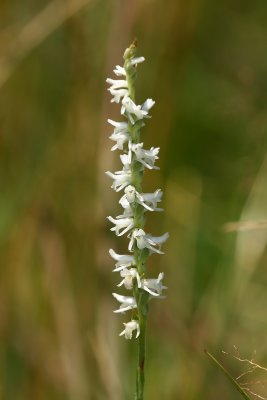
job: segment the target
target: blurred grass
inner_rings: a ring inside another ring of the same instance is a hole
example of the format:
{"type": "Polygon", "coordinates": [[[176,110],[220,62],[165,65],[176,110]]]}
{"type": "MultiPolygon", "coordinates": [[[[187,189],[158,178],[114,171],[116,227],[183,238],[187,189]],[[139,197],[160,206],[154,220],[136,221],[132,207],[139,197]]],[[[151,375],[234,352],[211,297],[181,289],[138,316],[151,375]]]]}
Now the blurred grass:
{"type": "MultiPolygon", "coordinates": [[[[266,149],[267,101],[266,1],[213,2],[209,0],[165,3],[158,0],[91,0],[70,17],[66,1],[64,16],[53,29],[49,18],[38,28],[44,35],[38,44],[35,37],[27,36],[33,45],[20,48],[20,35],[43,10],[60,2],[4,0],[0,4],[0,68],[11,67],[0,89],[0,183],[0,263],[0,399],[33,399],[131,399],[133,395],[135,362],[135,342],[127,343],[117,336],[124,319],[112,314],[115,305],[110,294],[117,283],[107,251],[110,246],[122,251],[126,248],[109,231],[106,215],[116,215],[118,196],[111,191],[104,170],[114,170],[117,160],[110,150],[108,118],[118,118],[118,108],[110,104],[104,81],[111,73],[113,66],[121,62],[122,53],[133,37],[138,36],[139,54],[146,56],[146,63],[140,67],[137,85],[138,101],[151,96],[157,102],[144,133],[145,146],[161,146],[160,173],[146,173],[146,189],[163,188],[165,213],[149,219],[148,229],[156,235],[166,230],[171,234],[164,257],[152,257],[149,266],[152,275],[164,270],[169,291],[165,301],[151,303],[146,394],[148,399],[236,399],[236,393],[206,360],[202,350],[207,347],[235,376],[243,368],[225,359],[219,352],[236,346],[248,358],[256,348],[259,363],[267,366],[266,329],[266,229],[226,232],[222,226],[232,221],[266,219],[265,158],[266,149]]],[[[77,8],[78,1],[73,0],[68,3],[77,8]]]]}

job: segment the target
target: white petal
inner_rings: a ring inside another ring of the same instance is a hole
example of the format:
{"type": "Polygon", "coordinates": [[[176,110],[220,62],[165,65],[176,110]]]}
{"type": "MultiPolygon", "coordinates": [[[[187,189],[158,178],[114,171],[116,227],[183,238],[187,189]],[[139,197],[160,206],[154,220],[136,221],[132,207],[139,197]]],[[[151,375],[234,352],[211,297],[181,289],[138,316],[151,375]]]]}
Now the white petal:
{"type": "Polygon", "coordinates": [[[131,65],[136,65],[145,61],[145,58],[141,56],[142,57],[137,57],[132,59],[131,61],[131,65]]]}
{"type": "Polygon", "coordinates": [[[143,103],[142,108],[143,110],[148,111],[154,106],[155,102],[155,101],[149,98],[150,99],[148,99],[143,103]]]}
{"type": "Polygon", "coordinates": [[[115,313],[123,313],[127,311],[133,309],[131,308],[135,308],[131,306],[125,306],[123,307],[122,307],[118,309],[113,311],[115,313]]]}
{"type": "Polygon", "coordinates": [[[115,80],[108,78],[107,77],[106,82],[110,84],[112,89],[127,88],[128,88],[128,82],[125,80],[115,80]]]}
{"type": "Polygon", "coordinates": [[[162,235],[157,237],[149,235],[148,238],[149,236],[149,241],[150,241],[156,244],[161,244],[165,242],[169,237],[169,233],[168,232],[162,235]]]}
{"type": "Polygon", "coordinates": [[[155,297],[159,296],[159,294],[155,292],[154,292],[151,290],[146,286],[145,286],[142,288],[153,296],[157,296],[155,297]]]}
{"type": "Polygon", "coordinates": [[[114,68],[114,73],[118,76],[126,76],[126,72],[124,68],[118,65],[117,65],[115,69],[114,68]]]}
{"type": "Polygon", "coordinates": [[[130,263],[134,262],[134,257],[131,255],[120,255],[116,253],[112,248],[111,250],[110,248],[109,253],[113,259],[117,261],[126,263],[130,263]]]}

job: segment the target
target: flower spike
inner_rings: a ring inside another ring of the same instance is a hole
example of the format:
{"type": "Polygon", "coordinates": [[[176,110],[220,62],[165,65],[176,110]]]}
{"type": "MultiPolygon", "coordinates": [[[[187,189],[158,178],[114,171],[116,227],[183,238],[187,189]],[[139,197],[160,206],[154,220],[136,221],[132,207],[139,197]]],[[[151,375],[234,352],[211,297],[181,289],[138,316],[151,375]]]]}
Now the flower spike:
{"type": "Polygon", "coordinates": [[[121,120],[118,122],[108,119],[108,123],[112,126],[113,132],[109,135],[113,143],[111,151],[120,150],[121,170],[114,172],[107,171],[106,174],[113,180],[111,188],[118,192],[123,190],[124,192],[119,201],[123,211],[115,218],[108,216],[108,220],[115,225],[110,229],[119,237],[127,233],[129,240],[128,249],[131,254],[118,254],[112,249],[108,250],[115,263],[114,273],[118,271],[121,279],[117,286],[131,292],[132,296],[125,296],[117,293],[113,293],[114,298],[121,304],[113,313],[124,313],[130,310],[131,318],[129,322],[124,323],[124,329],[119,335],[132,340],[134,330],[138,339],[139,353],[139,365],[137,371],[137,400],[143,399],[143,394],[145,347],[145,337],[148,302],[154,298],[163,299],[162,291],[168,288],[163,285],[164,272],[160,273],[157,278],[147,278],[145,266],[147,259],[153,253],[164,254],[161,249],[162,245],[169,237],[168,233],[158,236],[153,236],[145,231],[145,222],[148,212],[163,211],[158,205],[162,199],[162,191],[158,189],[150,193],[143,193],[142,183],[145,170],[160,170],[155,164],[159,157],[159,147],[152,147],[145,149],[141,137],[141,130],[145,125],[145,121],[150,117],[149,112],[156,102],[150,98],[140,104],[136,104],[134,83],[136,78],[136,72],[139,65],[145,61],[144,57],[136,56],[136,41],[124,52],[124,66],[117,65],[114,70],[117,79],[109,78],[105,81],[109,84],[108,90],[112,96],[111,101],[120,105],[121,120]]]}

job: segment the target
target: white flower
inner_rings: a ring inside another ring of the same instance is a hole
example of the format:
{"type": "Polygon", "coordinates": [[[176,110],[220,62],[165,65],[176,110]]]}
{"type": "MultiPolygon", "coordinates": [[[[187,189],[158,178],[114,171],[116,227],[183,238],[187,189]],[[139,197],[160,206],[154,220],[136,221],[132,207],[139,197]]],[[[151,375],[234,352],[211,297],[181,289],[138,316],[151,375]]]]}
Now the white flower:
{"type": "Polygon", "coordinates": [[[120,274],[123,279],[117,286],[119,287],[123,285],[124,285],[126,289],[130,290],[133,289],[133,280],[135,279],[137,280],[137,284],[140,289],[141,285],[141,282],[140,277],[135,267],[130,269],[125,268],[120,271],[120,274]]]}
{"type": "Polygon", "coordinates": [[[131,63],[132,66],[136,65],[145,61],[145,58],[143,57],[135,57],[137,58],[133,58],[130,63],[131,63]]]}
{"type": "Polygon", "coordinates": [[[157,279],[143,279],[142,282],[142,288],[153,296],[160,296],[162,292],[163,289],[167,289],[167,287],[161,284],[164,277],[164,273],[160,273],[157,279]]]}
{"type": "Polygon", "coordinates": [[[143,143],[138,143],[136,144],[130,144],[129,148],[130,146],[131,151],[135,153],[137,161],[141,163],[146,167],[150,169],[159,169],[159,167],[154,166],[155,161],[159,158],[158,155],[160,148],[158,147],[156,148],[152,147],[148,150],[143,149],[143,143]]]}
{"type": "Polygon", "coordinates": [[[123,206],[124,210],[123,214],[118,217],[124,218],[133,217],[134,217],[134,213],[132,208],[130,204],[128,202],[126,198],[123,202],[121,202],[119,203],[123,206]]]}
{"type": "Polygon", "coordinates": [[[137,307],[136,301],[134,297],[126,296],[124,296],[114,293],[111,294],[116,298],[117,301],[121,303],[120,308],[114,311],[114,313],[124,313],[124,312],[132,309],[137,307]]]}
{"type": "Polygon", "coordinates": [[[156,237],[153,236],[149,234],[147,234],[141,229],[135,229],[131,234],[130,236],[130,240],[128,248],[131,252],[133,249],[134,242],[136,239],[137,247],[140,249],[148,248],[151,252],[155,252],[159,254],[165,254],[160,250],[161,244],[162,244],[168,239],[169,235],[168,233],[163,234],[162,236],[156,237]]]}
{"type": "Polygon", "coordinates": [[[144,118],[150,118],[149,114],[148,116],[148,111],[152,108],[155,103],[156,102],[151,99],[147,99],[142,105],[136,105],[131,98],[127,95],[123,96],[122,101],[121,114],[125,114],[126,113],[132,125],[133,124],[135,123],[134,117],[133,119],[132,114],[136,117],[137,120],[140,120],[144,118]]]}
{"type": "Polygon", "coordinates": [[[135,189],[132,185],[128,185],[125,189],[125,194],[120,198],[119,203],[124,209],[124,214],[127,215],[132,215],[133,213],[133,211],[131,205],[134,202],[135,198],[135,193],[137,193],[135,189]]]}
{"type": "Polygon", "coordinates": [[[127,209],[131,208],[131,204],[128,200],[125,194],[124,194],[119,201],[119,203],[125,210],[129,210],[127,209]]]}
{"type": "Polygon", "coordinates": [[[148,111],[142,110],[141,105],[136,105],[130,97],[126,96],[122,99],[121,115],[122,114],[124,114],[126,112],[128,116],[131,123],[132,124],[136,123],[131,114],[135,115],[135,116],[139,121],[139,119],[143,119],[148,113],[148,111]]]}
{"type": "Polygon", "coordinates": [[[117,236],[121,236],[130,230],[134,227],[134,222],[133,218],[118,218],[118,216],[115,220],[113,217],[109,216],[106,218],[115,225],[112,229],[111,227],[111,231],[115,231],[115,233],[117,236]]]}
{"type": "Polygon", "coordinates": [[[128,123],[126,122],[117,122],[110,119],[108,119],[108,121],[113,127],[114,125],[114,130],[110,137],[110,139],[116,142],[116,144],[111,148],[111,152],[117,149],[122,150],[125,143],[129,141],[130,137],[128,130],[128,123]]]}
{"type": "Polygon", "coordinates": [[[111,171],[107,171],[106,174],[114,180],[114,181],[111,187],[112,188],[117,192],[123,189],[130,184],[132,179],[131,174],[131,172],[129,168],[123,168],[123,170],[121,171],[117,171],[114,173],[109,172],[111,171]]]}
{"type": "Polygon", "coordinates": [[[107,89],[109,90],[113,97],[110,102],[114,102],[118,103],[122,100],[120,99],[129,96],[128,85],[128,84],[127,80],[115,80],[108,78],[105,81],[111,85],[111,87],[107,89]]]}
{"type": "Polygon", "coordinates": [[[108,123],[112,125],[115,129],[114,130],[115,133],[123,131],[128,131],[128,126],[127,122],[117,122],[110,119],[107,119],[108,123]]]}
{"type": "Polygon", "coordinates": [[[135,200],[136,194],[138,194],[138,193],[135,188],[134,186],[130,185],[125,188],[125,195],[122,197],[125,197],[130,204],[134,202],[135,200]]]}
{"type": "Polygon", "coordinates": [[[142,105],[141,107],[143,109],[141,110],[148,111],[154,106],[155,102],[155,101],[149,98],[149,99],[146,100],[142,105]]]}
{"type": "Polygon", "coordinates": [[[118,76],[126,76],[126,72],[124,68],[118,65],[117,65],[115,69],[114,68],[114,73],[118,76]]]}
{"type": "Polygon", "coordinates": [[[123,214],[119,215],[118,218],[130,218],[134,216],[132,208],[129,206],[130,207],[125,207],[124,210],[123,214]]]}
{"type": "Polygon", "coordinates": [[[140,334],[140,330],[139,323],[135,320],[131,320],[130,322],[126,323],[124,323],[125,329],[118,335],[120,336],[125,335],[125,338],[128,339],[132,339],[132,332],[135,330],[137,330],[136,337],[137,339],[140,334]]]}
{"type": "Polygon", "coordinates": [[[159,189],[158,188],[155,192],[151,193],[143,193],[140,195],[142,200],[147,206],[148,207],[152,207],[150,208],[157,211],[161,211],[164,209],[160,208],[157,208],[157,203],[162,201],[161,200],[163,192],[159,189]]]}
{"type": "Polygon", "coordinates": [[[125,188],[125,193],[121,198],[118,203],[125,209],[129,209],[131,205],[134,201],[136,201],[145,208],[150,211],[163,211],[163,209],[161,208],[157,208],[157,203],[161,201],[162,193],[163,192],[159,189],[152,193],[144,193],[140,194],[137,190],[136,192],[135,186],[129,185],[125,188]]]}
{"type": "Polygon", "coordinates": [[[109,252],[110,256],[116,261],[117,261],[115,265],[117,267],[112,271],[119,271],[125,268],[135,265],[134,255],[122,255],[118,254],[112,249],[110,249],[109,252]]]}
{"type": "Polygon", "coordinates": [[[114,79],[116,80],[108,78],[107,77],[106,82],[110,84],[112,86],[107,90],[114,89],[118,89],[127,88],[128,90],[128,84],[127,80],[122,80],[114,79]]]}
{"type": "Polygon", "coordinates": [[[129,91],[128,93],[128,89],[116,89],[110,88],[108,89],[113,97],[111,100],[111,102],[120,103],[121,99],[128,97],[129,91]]]}
{"type": "Polygon", "coordinates": [[[120,157],[122,163],[124,167],[124,169],[130,170],[131,168],[132,154],[130,150],[129,151],[128,153],[121,154],[120,157]]]}

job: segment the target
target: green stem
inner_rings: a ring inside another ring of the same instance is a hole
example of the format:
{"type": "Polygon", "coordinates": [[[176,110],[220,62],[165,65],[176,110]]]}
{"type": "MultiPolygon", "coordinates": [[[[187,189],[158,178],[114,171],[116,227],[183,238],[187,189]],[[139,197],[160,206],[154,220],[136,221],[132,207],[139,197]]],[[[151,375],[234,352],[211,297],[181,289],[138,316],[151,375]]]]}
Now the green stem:
{"type": "Polygon", "coordinates": [[[145,371],[146,347],[146,327],[148,307],[148,293],[141,289],[135,287],[134,292],[137,301],[138,307],[138,317],[140,329],[140,334],[138,340],[138,362],[136,376],[136,385],[135,400],[143,400],[144,396],[145,371]]]}
{"type": "Polygon", "coordinates": [[[146,346],[146,316],[142,316],[142,312],[139,312],[139,316],[140,334],[138,341],[138,361],[136,377],[136,389],[135,400],[143,400],[144,387],[145,379],[145,368],[146,346]]]}

